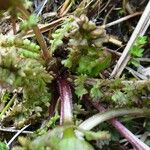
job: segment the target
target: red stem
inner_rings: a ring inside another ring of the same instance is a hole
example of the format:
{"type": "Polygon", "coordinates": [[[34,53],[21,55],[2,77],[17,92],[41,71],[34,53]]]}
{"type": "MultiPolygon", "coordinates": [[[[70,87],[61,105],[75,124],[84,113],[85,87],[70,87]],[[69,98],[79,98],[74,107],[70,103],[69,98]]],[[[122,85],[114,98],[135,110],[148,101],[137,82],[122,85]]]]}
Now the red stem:
{"type": "MultiPolygon", "coordinates": [[[[150,147],[149,147],[139,139],[131,132],[123,125],[115,118],[113,120],[112,118],[109,122],[113,125],[111,126],[114,126],[119,133],[129,141],[136,150],[150,150],[150,147]]],[[[107,111],[105,109],[105,108],[98,103],[96,102],[92,102],[92,104],[95,108],[101,112],[107,111]]]]}
{"type": "Polygon", "coordinates": [[[68,83],[65,79],[60,79],[58,83],[59,83],[59,87],[61,102],[61,113],[60,122],[61,126],[63,124],[72,124],[73,122],[72,107],[72,96],[70,87],[68,83]]]}

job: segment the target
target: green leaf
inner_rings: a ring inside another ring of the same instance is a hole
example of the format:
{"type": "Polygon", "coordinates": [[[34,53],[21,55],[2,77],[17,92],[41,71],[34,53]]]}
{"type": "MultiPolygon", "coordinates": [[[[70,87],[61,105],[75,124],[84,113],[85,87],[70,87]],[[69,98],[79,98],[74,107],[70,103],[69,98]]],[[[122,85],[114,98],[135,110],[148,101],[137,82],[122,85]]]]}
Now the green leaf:
{"type": "Polygon", "coordinates": [[[147,42],[147,36],[139,36],[136,41],[135,45],[139,45],[137,46],[141,45],[139,46],[146,44],[147,42]]]}
{"type": "Polygon", "coordinates": [[[99,50],[99,51],[96,52],[98,53],[95,53],[96,51],[92,53],[90,51],[89,54],[85,56],[81,56],[80,60],[79,61],[79,65],[77,69],[78,74],[86,74],[92,77],[96,77],[97,76],[109,66],[111,61],[111,55],[109,54],[105,54],[105,52],[99,50]]]}
{"type": "MultiPolygon", "coordinates": [[[[21,123],[17,121],[17,119],[13,119],[12,121],[15,122],[15,125],[19,125],[20,128],[20,124],[23,126],[26,121],[28,120],[29,116],[35,115],[35,118],[40,116],[42,113],[36,108],[41,107],[42,112],[45,108],[45,112],[47,110],[51,97],[51,92],[49,88],[48,90],[47,84],[51,83],[52,77],[49,73],[48,73],[43,65],[43,60],[39,59],[38,58],[39,54],[34,51],[32,51],[22,49],[22,46],[29,45],[32,47],[36,47],[36,44],[32,44],[29,40],[25,40],[19,41],[18,38],[16,43],[15,38],[8,40],[7,40],[4,35],[4,40],[1,36],[0,38],[2,39],[2,43],[0,43],[0,49],[1,47],[0,56],[0,78],[1,82],[7,84],[11,85],[12,90],[15,89],[22,88],[22,96],[21,96],[24,109],[23,109],[21,113],[24,117],[21,121],[21,123]],[[8,44],[3,45],[4,41],[11,44],[6,45],[8,44]]],[[[10,114],[12,113],[14,108],[10,110],[10,114]]],[[[19,117],[14,115],[17,115],[15,114],[13,115],[17,118],[19,117]]],[[[17,113],[16,111],[13,112],[17,113]]]]}
{"type": "Polygon", "coordinates": [[[131,57],[132,56],[134,57],[130,59],[132,60],[129,61],[129,64],[133,64],[134,66],[138,67],[140,63],[136,60],[133,58],[142,57],[143,55],[144,49],[140,47],[145,46],[143,45],[147,43],[147,37],[145,36],[140,36],[140,38],[139,36],[130,50],[131,57]]]}
{"type": "Polygon", "coordinates": [[[140,48],[145,45],[147,41],[147,37],[145,36],[141,36],[139,37],[138,37],[131,49],[130,52],[130,54],[134,57],[142,57],[143,55],[144,49],[140,48]]]}
{"type": "Polygon", "coordinates": [[[79,139],[75,137],[71,137],[69,138],[65,138],[61,140],[58,146],[58,150],[65,150],[63,149],[68,150],[94,150],[94,149],[89,143],[84,140],[79,139]]]}
{"type": "Polygon", "coordinates": [[[19,54],[27,58],[40,59],[40,54],[33,52],[23,49],[20,48],[18,51],[19,54]]]}
{"type": "Polygon", "coordinates": [[[76,95],[80,98],[82,98],[82,96],[88,93],[86,89],[85,90],[84,86],[77,86],[76,88],[75,86],[75,91],[76,95]]]}
{"type": "Polygon", "coordinates": [[[38,17],[34,14],[33,14],[29,16],[28,20],[23,21],[20,25],[20,30],[22,30],[26,31],[32,27],[36,25],[37,25],[38,21],[39,21],[38,17]]]}
{"type": "Polygon", "coordinates": [[[113,96],[112,95],[112,100],[117,104],[121,106],[122,106],[128,103],[128,99],[127,95],[120,91],[121,90],[116,90],[113,96]]]}
{"type": "Polygon", "coordinates": [[[72,62],[69,58],[67,59],[62,61],[62,64],[66,67],[71,68],[72,66],[72,62]]]}
{"type": "Polygon", "coordinates": [[[81,97],[89,92],[85,89],[84,84],[84,83],[86,79],[86,75],[80,75],[82,76],[78,76],[78,77],[75,81],[75,91],[76,95],[80,98],[83,98],[81,97]]]}
{"type": "Polygon", "coordinates": [[[132,46],[134,47],[131,49],[131,54],[135,57],[142,57],[143,55],[144,49],[141,48],[136,46],[132,46]]]}
{"type": "Polygon", "coordinates": [[[146,131],[150,132],[150,120],[147,120],[145,127],[146,131]]]}
{"type": "Polygon", "coordinates": [[[56,48],[60,46],[64,43],[63,42],[59,37],[58,39],[52,40],[50,40],[51,46],[52,53],[53,51],[54,53],[55,49],[58,49],[56,48]]]}
{"type": "Polygon", "coordinates": [[[35,26],[38,22],[39,20],[37,16],[38,15],[33,14],[31,15],[30,16],[28,20],[28,23],[30,27],[31,27],[35,26]]]}
{"type": "Polygon", "coordinates": [[[7,146],[5,146],[7,145],[1,142],[0,143],[0,150],[9,150],[7,146]]]}
{"type": "Polygon", "coordinates": [[[90,91],[90,95],[92,98],[96,98],[97,99],[102,97],[103,95],[103,94],[100,90],[100,84],[98,83],[94,85],[93,86],[90,91]]]}
{"type": "Polygon", "coordinates": [[[80,51],[77,50],[79,49],[68,48],[69,54],[67,58],[68,59],[62,60],[62,64],[66,67],[67,67],[72,70],[75,71],[75,69],[78,64],[79,58],[80,60],[80,54],[81,56],[80,51]]]}
{"type": "Polygon", "coordinates": [[[133,60],[132,58],[129,62],[130,65],[130,63],[134,65],[136,67],[138,67],[140,64],[141,63],[137,60],[133,58],[133,60]]]}
{"type": "Polygon", "coordinates": [[[71,17],[66,19],[65,20],[62,25],[60,29],[59,27],[52,35],[52,38],[54,39],[50,40],[51,45],[51,49],[53,53],[57,48],[63,44],[63,39],[68,32],[72,29],[72,24],[71,24],[73,20],[72,19],[71,17]]]}
{"type": "Polygon", "coordinates": [[[75,135],[75,131],[74,128],[70,127],[66,127],[63,126],[55,128],[54,129],[41,136],[39,136],[34,140],[32,141],[28,139],[23,137],[19,137],[19,141],[22,146],[22,149],[20,150],[94,150],[94,149],[87,141],[82,138],[80,138],[75,135]],[[62,135],[64,136],[61,136],[62,135]]]}
{"type": "Polygon", "coordinates": [[[84,134],[85,134],[85,138],[89,141],[94,140],[106,140],[110,139],[110,133],[109,135],[108,131],[101,131],[95,132],[89,131],[85,131],[84,134]]]}

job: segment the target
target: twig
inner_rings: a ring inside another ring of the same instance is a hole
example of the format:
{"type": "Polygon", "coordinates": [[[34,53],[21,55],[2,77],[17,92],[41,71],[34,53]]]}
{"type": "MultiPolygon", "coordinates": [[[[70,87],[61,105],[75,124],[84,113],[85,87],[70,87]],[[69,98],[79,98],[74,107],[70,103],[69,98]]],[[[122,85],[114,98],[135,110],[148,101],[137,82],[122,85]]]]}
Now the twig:
{"type": "Polygon", "coordinates": [[[134,13],[134,11],[132,7],[128,1],[125,5],[125,7],[128,13],[130,14],[134,13]]]}
{"type": "Polygon", "coordinates": [[[72,1],[69,5],[60,16],[62,16],[66,15],[68,11],[69,11],[72,6],[73,2],[72,1]]]}
{"type": "MultiPolygon", "coordinates": [[[[4,128],[0,127],[0,131],[6,132],[10,132],[15,133],[13,132],[17,132],[21,131],[10,127],[4,128]]],[[[22,133],[27,134],[32,134],[34,132],[30,131],[22,131],[22,133]]]]}
{"type": "Polygon", "coordinates": [[[66,13],[64,13],[69,6],[70,9],[70,3],[72,6],[72,0],[65,0],[65,2],[63,4],[62,8],[60,10],[60,15],[62,16],[66,13]]]}
{"type": "Polygon", "coordinates": [[[132,35],[123,52],[122,55],[118,61],[112,73],[111,74],[111,78],[115,77],[119,77],[126,66],[130,58],[130,56],[129,52],[134,43],[138,36],[143,36],[145,32],[142,31],[146,31],[147,27],[148,29],[149,24],[150,20],[149,22],[150,16],[150,1],[149,1],[139,21],[132,35]]]}
{"type": "Polygon", "coordinates": [[[148,78],[148,77],[136,71],[129,67],[126,67],[127,70],[131,73],[132,73],[132,75],[138,79],[147,80],[148,78]]]}
{"type": "Polygon", "coordinates": [[[116,55],[117,57],[121,56],[121,53],[116,50],[108,49],[110,48],[105,48],[107,51],[111,53],[116,55]]]}
{"type": "Polygon", "coordinates": [[[136,60],[143,62],[150,62],[150,58],[136,58],[136,60]]]}
{"type": "Polygon", "coordinates": [[[113,10],[115,7],[115,5],[111,7],[111,8],[106,15],[103,22],[103,25],[105,25],[110,14],[113,10]]]}
{"type": "Polygon", "coordinates": [[[101,10],[99,13],[99,14],[104,11],[107,6],[108,6],[111,1],[112,0],[108,0],[106,4],[101,10]]]}
{"type": "Polygon", "coordinates": [[[136,12],[136,13],[126,16],[114,21],[107,24],[101,26],[101,27],[106,28],[108,28],[109,27],[117,24],[127,20],[131,18],[142,14],[142,12],[136,12]]]}
{"type": "Polygon", "coordinates": [[[13,14],[12,14],[11,19],[12,25],[13,33],[15,36],[17,32],[16,27],[16,16],[13,14]]]}
{"type": "Polygon", "coordinates": [[[45,0],[41,3],[43,4],[40,4],[40,6],[37,10],[37,16],[39,16],[43,10],[43,9],[48,1],[49,0],[45,0]]]}
{"type": "MultiPolygon", "coordinates": [[[[60,18],[49,23],[44,25],[39,26],[39,29],[41,33],[44,33],[50,30],[54,27],[55,27],[65,19],[65,17],[61,18],[60,18]]],[[[27,36],[26,34],[23,38],[27,38],[35,36],[34,32],[31,30],[27,32],[27,36]]]]}
{"type": "Polygon", "coordinates": [[[108,39],[109,42],[118,46],[122,47],[123,46],[121,41],[117,39],[116,39],[112,36],[110,35],[108,39]]]}
{"type": "Polygon", "coordinates": [[[30,126],[30,125],[31,124],[27,125],[17,132],[7,144],[8,148],[14,140],[23,132],[26,128],[30,126]]]}

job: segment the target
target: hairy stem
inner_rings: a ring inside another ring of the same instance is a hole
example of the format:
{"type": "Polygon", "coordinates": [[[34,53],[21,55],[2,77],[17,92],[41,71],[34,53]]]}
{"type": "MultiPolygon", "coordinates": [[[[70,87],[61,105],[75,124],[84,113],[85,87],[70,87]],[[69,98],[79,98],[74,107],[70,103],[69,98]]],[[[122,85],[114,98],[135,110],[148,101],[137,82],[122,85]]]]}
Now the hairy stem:
{"type": "Polygon", "coordinates": [[[125,137],[128,141],[129,142],[133,145],[134,148],[135,146],[136,150],[150,150],[150,147],[148,146],[140,140],[131,132],[126,128],[116,119],[112,119],[111,121],[110,119],[111,124],[118,130],[116,131],[119,131],[121,135],[125,137]]]}
{"type": "Polygon", "coordinates": [[[61,113],[60,122],[61,126],[63,124],[73,124],[73,120],[72,107],[72,96],[70,87],[65,79],[60,79],[59,82],[59,87],[61,102],[61,113]]]}
{"type": "MultiPolygon", "coordinates": [[[[144,143],[139,139],[131,132],[122,124],[115,118],[112,119],[108,121],[113,125],[111,126],[114,126],[119,133],[128,140],[128,143],[129,141],[132,145],[132,146],[136,148],[136,150],[149,150],[150,148],[144,143]]],[[[103,107],[98,103],[97,102],[95,103],[96,102],[92,103],[95,108],[101,112],[105,112],[106,111],[104,107],[103,107]]]]}
{"type": "MultiPolygon", "coordinates": [[[[47,61],[50,59],[51,59],[52,55],[49,51],[47,47],[46,43],[41,32],[40,31],[39,27],[36,25],[32,27],[33,31],[40,46],[41,47],[44,59],[47,61]]],[[[31,15],[30,14],[24,7],[25,6],[19,5],[18,4],[17,8],[21,14],[22,14],[25,19],[29,19],[27,18],[31,15]]]]}
{"type": "Polygon", "coordinates": [[[144,116],[150,116],[150,110],[148,109],[138,109],[135,108],[131,109],[122,109],[112,110],[94,115],[83,122],[79,125],[80,128],[86,130],[90,130],[99,124],[105,121],[112,119],[112,118],[121,116],[125,115],[144,116]]]}

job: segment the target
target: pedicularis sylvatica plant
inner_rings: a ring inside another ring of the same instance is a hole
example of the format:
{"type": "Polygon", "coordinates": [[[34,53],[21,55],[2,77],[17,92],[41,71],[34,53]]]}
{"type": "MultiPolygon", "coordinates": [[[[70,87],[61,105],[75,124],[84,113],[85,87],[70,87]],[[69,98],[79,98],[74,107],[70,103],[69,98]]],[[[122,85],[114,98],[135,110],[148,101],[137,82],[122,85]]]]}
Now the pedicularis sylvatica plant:
{"type": "MultiPolygon", "coordinates": [[[[121,79],[111,80],[106,80],[100,79],[100,74],[112,65],[112,54],[102,45],[109,42],[109,37],[106,33],[105,29],[97,26],[94,22],[90,21],[85,14],[77,15],[69,15],[64,19],[63,23],[54,30],[47,45],[39,29],[37,24],[39,20],[35,14],[30,14],[28,10],[32,4],[26,0],[5,0],[5,4],[2,0],[0,0],[0,7],[1,17],[7,11],[15,18],[21,17],[20,28],[19,32],[13,36],[0,35],[0,84],[7,90],[1,94],[1,106],[2,110],[0,114],[0,121],[3,126],[14,126],[17,128],[21,128],[28,124],[34,125],[34,124],[43,122],[44,119],[47,120],[31,139],[23,137],[18,138],[19,144],[12,149],[17,150],[83,150],[92,150],[96,147],[89,141],[94,141],[98,140],[109,141],[111,138],[111,134],[107,131],[90,131],[95,127],[106,120],[125,115],[141,116],[150,117],[150,110],[146,108],[150,105],[148,102],[143,102],[142,107],[144,108],[132,108],[140,101],[139,97],[149,91],[150,87],[149,81],[139,86],[127,82],[123,82],[121,79]],[[78,114],[86,111],[82,107],[82,100],[88,98],[90,103],[100,102],[100,101],[108,104],[110,110],[94,115],[88,119],[78,118],[78,114]],[[35,34],[36,40],[25,39],[24,36],[28,31],[31,28],[35,34]],[[51,114],[50,114],[52,107],[56,107],[51,114]]],[[[7,149],[7,146],[0,142],[0,149],[7,149]]]]}

